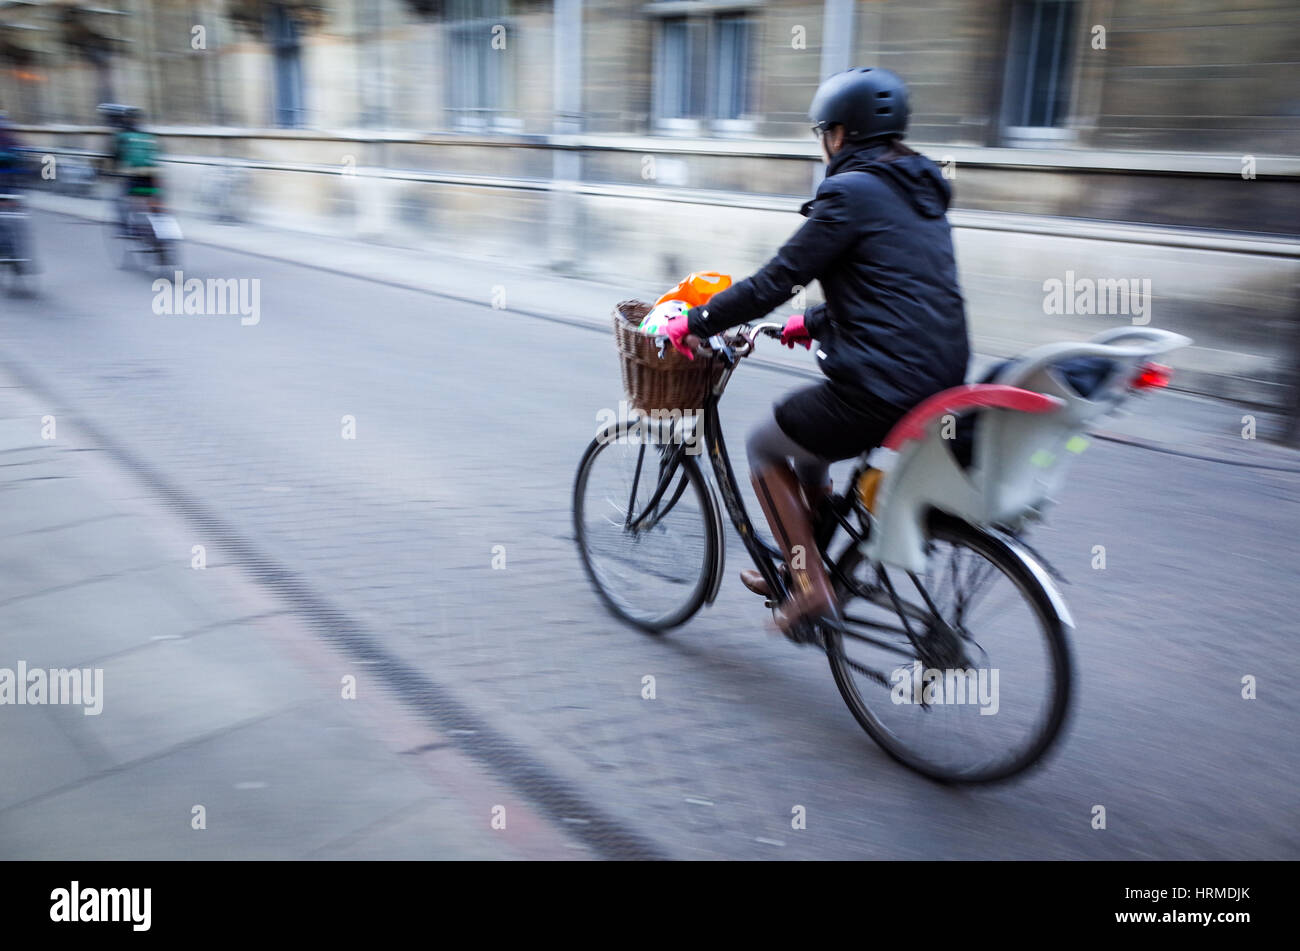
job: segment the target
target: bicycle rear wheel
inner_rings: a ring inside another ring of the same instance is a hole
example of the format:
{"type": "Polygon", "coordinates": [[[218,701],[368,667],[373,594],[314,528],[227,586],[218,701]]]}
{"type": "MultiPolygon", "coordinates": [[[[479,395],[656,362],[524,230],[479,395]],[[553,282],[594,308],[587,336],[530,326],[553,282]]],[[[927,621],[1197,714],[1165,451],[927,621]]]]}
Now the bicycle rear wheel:
{"type": "Polygon", "coordinates": [[[843,631],[827,631],[827,648],[833,675],[842,696],[860,725],[892,757],[928,777],[944,782],[984,783],[1007,779],[1037,762],[1059,734],[1068,708],[1072,675],[1066,632],[1069,625],[1044,583],[1004,541],[959,520],[940,515],[931,519],[926,570],[916,575],[867,562],[855,548],[839,562],[837,584],[844,621],[843,631]]]}
{"type": "Polygon", "coordinates": [[[165,239],[154,242],[152,257],[152,269],[155,274],[167,275],[180,268],[180,242],[172,239],[165,239]]]}
{"type": "Polygon", "coordinates": [[[712,498],[695,459],[633,427],[620,428],[616,423],[598,435],[586,450],[577,472],[573,497],[574,533],[584,568],[605,605],[619,618],[647,632],[660,633],[687,621],[706,601],[715,562],[722,557],[722,540],[712,498]]]}

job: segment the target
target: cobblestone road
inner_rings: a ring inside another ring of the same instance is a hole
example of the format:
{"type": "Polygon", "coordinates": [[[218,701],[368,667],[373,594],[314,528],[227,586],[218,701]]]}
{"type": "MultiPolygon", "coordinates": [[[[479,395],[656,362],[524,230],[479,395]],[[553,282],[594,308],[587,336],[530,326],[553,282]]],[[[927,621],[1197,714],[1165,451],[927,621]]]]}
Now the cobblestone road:
{"type": "MultiPolygon", "coordinates": [[[[149,277],[113,270],[96,225],[48,215],[38,222],[48,267],[44,300],[0,302],[0,341],[5,359],[59,415],[82,419],[297,576],[398,656],[525,749],[598,809],[675,857],[780,858],[1296,858],[1297,668],[1295,565],[1300,554],[1300,477],[1098,444],[1079,462],[1068,495],[1035,542],[1073,583],[1064,589],[1077,621],[1078,704],[1064,740],[1044,767],[1009,786],[975,790],[938,788],[895,765],[861,732],[837,695],[824,659],[768,634],[762,606],[736,580],[744,552],[731,538],[727,577],[717,604],[664,639],[641,636],[605,615],[582,574],[571,539],[569,499],[574,469],[602,408],[616,408],[621,393],[611,341],[601,333],[206,247],[187,248],[186,276],[261,280],[261,322],[242,327],[237,317],[163,317],[153,314],[149,277]],[[1243,701],[1239,680],[1258,676],[1260,700],[1243,701]],[[1108,808],[1107,830],[1089,826],[1094,804],[1108,808]],[[657,700],[641,700],[641,677],[657,679],[657,700]],[[790,828],[794,805],[807,808],[807,830],[790,828]],[[1107,546],[1107,570],[1090,568],[1096,544],[1107,546]],[[345,415],[355,417],[356,439],[341,438],[345,415]],[[493,569],[494,546],[505,546],[505,570],[493,569]]],[[[738,376],[728,393],[725,420],[733,445],[792,379],[757,367],[738,376]]],[[[1241,412],[1225,406],[1207,417],[1226,434],[1238,428],[1241,412]]],[[[525,308],[527,286],[510,287],[510,301],[525,308]]],[[[209,563],[239,561],[216,544],[209,563]]],[[[196,523],[194,544],[209,543],[196,523]]]]}

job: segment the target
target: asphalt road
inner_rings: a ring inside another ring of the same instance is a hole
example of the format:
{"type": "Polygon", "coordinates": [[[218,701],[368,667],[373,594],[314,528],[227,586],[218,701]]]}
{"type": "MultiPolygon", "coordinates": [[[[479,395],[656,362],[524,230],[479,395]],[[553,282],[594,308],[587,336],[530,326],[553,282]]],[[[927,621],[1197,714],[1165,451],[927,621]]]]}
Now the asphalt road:
{"type": "MultiPolygon", "coordinates": [[[[897,766],[859,729],[837,694],[824,658],[769,635],[763,607],[734,577],[745,556],[733,536],[720,600],[683,628],[656,640],[623,627],[604,612],[581,572],[571,537],[569,499],[576,464],[602,409],[617,407],[621,390],[612,345],[604,333],[209,247],[186,248],[185,276],[260,279],[260,323],[244,327],[238,317],[156,316],[149,276],[115,269],[97,224],[40,214],[35,225],[46,268],[40,300],[0,299],[0,344],[5,362],[61,415],[83,420],[169,504],[194,516],[196,540],[210,540],[210,563],[239,562],[256,549],[255,577],[301,610],[319,612],[323,636],[362,632],[384,651],[376,677],[392,676],[397,697],[418,705],[417,675],[531,759],[515,771],[522,796],[561,786],[663,854],[684,858],[1297,858],[1297,682],[1300,678],[1295,568],[1300,559],[1300,475],[1179,458],[1100,442],[1079,460],[1066,497],[1033,541],[1072,583],[1063,589],[1075,616],[1076,704],[1064,738],[1045,764],[1012,784],[980,789],[941,788],[897,766]],[[641,700],[643,675],[656,676],[657,700],[641,700]],[[1258,678],[1258,700],[1241,698],[1244,675],[1258,678]],[[791,829],[792,806],[806,807],[807,829],[791,829]],[[1107,568],[1093,570],[1093,546],[1106,546],[1107,568]],[[1093,806],[1106,806],[1106,829],[1092,828],[1093,806]],[[342,439],[343,416],[355,417],[356,439],[342,439]],[[504,546],[506,568],[493,569],[494,546],[504,546]]],[[[756,366],[738,375],[728,392],[724,420],[736,451],[747,428],[793,380],[756,366]]]]}

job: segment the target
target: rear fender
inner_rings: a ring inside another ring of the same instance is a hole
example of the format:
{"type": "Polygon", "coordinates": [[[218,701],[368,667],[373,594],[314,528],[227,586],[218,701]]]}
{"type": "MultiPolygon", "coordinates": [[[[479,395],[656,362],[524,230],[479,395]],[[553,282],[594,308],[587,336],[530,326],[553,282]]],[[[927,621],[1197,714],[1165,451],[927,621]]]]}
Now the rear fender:
{"type": "MultiPolygon", "coordinates": [[[[1009,557],[1020,565],[1028,575],[1038,583],[1046,594],[1053,609],[1067,629],[1073,630],[1075,626],[1072,615],[1052,576],[1045,566],[1036,558],[1018,541],[1002,532],[992,532],[974,527],[1004,551],[1009,557]]],[[[930,512],[931,525],[938,520],[953,522],[964,521],[938,511],[930,512]]]]}

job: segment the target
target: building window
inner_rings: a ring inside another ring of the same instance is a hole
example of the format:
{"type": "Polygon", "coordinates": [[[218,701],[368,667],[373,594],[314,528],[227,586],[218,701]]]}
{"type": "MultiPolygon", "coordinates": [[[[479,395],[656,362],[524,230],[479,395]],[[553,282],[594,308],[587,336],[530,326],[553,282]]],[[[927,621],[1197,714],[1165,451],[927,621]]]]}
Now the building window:
{"type": "Polygon", "coordinates": [[[743,15],[730,14],[706,17],[665,17],[659,21],[654,91],[654,114],[661,128],[697,128],[706,120],[723,121],[740,119],[751,112],[753,20],[743,15]]]}
{"type": "Polygon", "coordinates": [[[291,14],[281,5],[275,4],[268,10],[267,33],[273,56],[273,74],[274,118],[277,126],[284,128],[294,128],[303,125],[305,111],[303,101],[303,79],[298,28],[291,14]]]}
{"type": "Polygon", "coordinates": [[[511,52],[515,40],[507,22],[507,0],[450,0],[447,4],[447,75],[448,105],[453,127],[460,129],[479,129],[505,125],[503,117],[510,105],[508,101],[511,52]]]}
{"type": "Polygon", "coordinates": [[[388,77],[383,42],[384,21],[381,0],[358,0],[355,5],[357,38],[356,49],[358,60],[358,94],[360,109],[359,122],[360,126],[381,128],[388,125],[388,77]]]}
{"type": "Polygon", "coordinates": [[[663,20],[660,31],[660,51],[656,89],[659,104],[658,115],[662,118],[695,118],[702,114],[704,106],[704,84],[699,45],[703,37],[700,23],[683,17],[663,20]]]}
{"type": "Polygon", "coordinates": [[[1073,57],[1071,53],[1074,44],[1077,13],[1077,0],[1016,0],[1013,7],[1003,106],[1003,125],[1008,139],[1060,139],[1069,110],[1073,57]]]}
{"type": "Polygon", "coordinates": [[[749,106],[751,21],[743,16],[726,16],[717,18],[714,33],[714,53],[711,61],[716,67],[712,116],[719,119],[738,119],[749,112],[749,106]]]}

